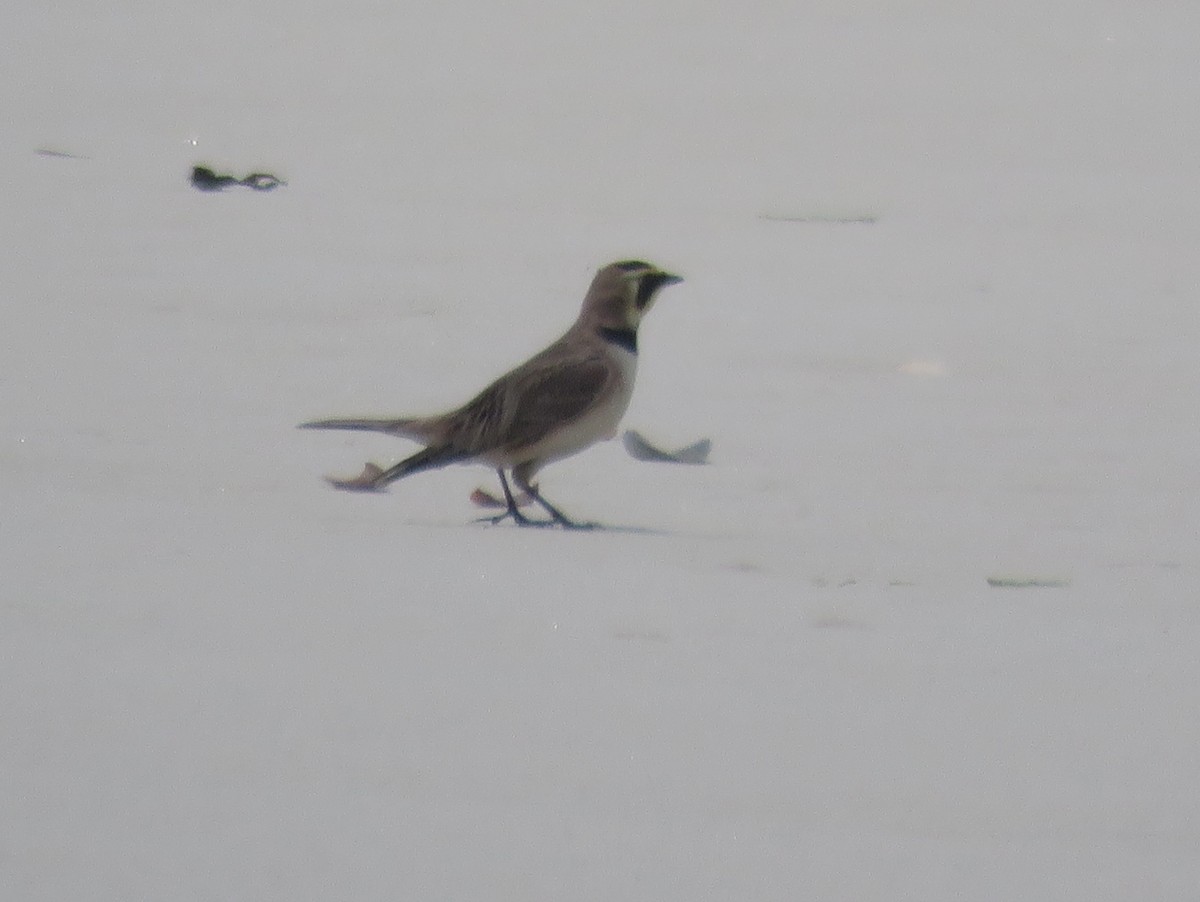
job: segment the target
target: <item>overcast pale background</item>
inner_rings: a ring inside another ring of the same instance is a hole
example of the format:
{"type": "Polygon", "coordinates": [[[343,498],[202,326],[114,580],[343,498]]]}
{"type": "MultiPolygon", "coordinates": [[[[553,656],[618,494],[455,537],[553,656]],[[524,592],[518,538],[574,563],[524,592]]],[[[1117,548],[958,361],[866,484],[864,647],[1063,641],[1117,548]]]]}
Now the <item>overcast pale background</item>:
{"type": "Polygon", "coordinates": [[[645,2],[53,2],[12,1],[0,14],[0,895],[11,900],[376,900],[1194,900],[1200,897],[1200,594],[1197,589],[1200,289],[1200,7],[1192,2],[645,2]],[[644,323],[639,388],[625,422],[666,447],[711,437],[711,467],[635,463],[614,441],[543,472],[542,488],[571,515],[627,528],[580,534],[475,525],[469,492],[495,478],[478,467],[430,473],[368,498],[333,492],[319,478],[407,455],[413,446],[383,437],[295,432],[295,423],[322,415],[432,412],[457,403],[567,327],[597,266],[639,256],[684,274],[644,323]],[[197,193],[186,181],[194,162],[234,172],[271,171],[290,183],[274,192],[197,193]]]}

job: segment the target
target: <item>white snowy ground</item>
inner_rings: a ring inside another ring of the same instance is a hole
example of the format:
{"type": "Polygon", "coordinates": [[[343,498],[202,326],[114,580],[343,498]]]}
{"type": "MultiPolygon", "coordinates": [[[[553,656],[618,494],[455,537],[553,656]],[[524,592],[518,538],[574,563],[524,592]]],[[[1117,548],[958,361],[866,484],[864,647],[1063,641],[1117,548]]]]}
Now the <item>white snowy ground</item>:
{"type": "Polygon", "coordinates": [[[0,892],[4,900],[1077,900],[1200,899],[1199,312],[1200,7],[1191,2],[607,2],[587,4],[14,1],[0,11],[0,892]],[[295,432],[294,423],[322,415],[433,411],[457,402],[566,328],[596,266],[635,255],[683,272],[643,327],[640,384],[626,422],[666,446],[712,437],[712,467],[637,464],[612,442],[544,472],[543,488],[572,515],[637,529],[578,534],[473,525],[470,489],[494,484],[485,469],[459,468],[413,479],[376,498],[334,493],[319,478],[406,455],[413,446],[383,438],[295,432]],[[185,180],[193,162],[287,178],[280,191],[199,194],[185,180]],[[1067,582],[1060,588],[992,588],[988,578],[1067,582]]]}

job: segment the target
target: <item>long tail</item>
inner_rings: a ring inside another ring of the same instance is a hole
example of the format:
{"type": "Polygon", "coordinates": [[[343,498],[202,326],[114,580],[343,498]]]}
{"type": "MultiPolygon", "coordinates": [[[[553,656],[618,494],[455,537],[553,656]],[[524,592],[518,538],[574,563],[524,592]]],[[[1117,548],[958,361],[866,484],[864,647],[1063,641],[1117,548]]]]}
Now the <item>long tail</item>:
{"type": "Polygon", "coordinates": [[[409,475],[429,469],[439,468],[465,459],[472,456],[457,449],[443,445],[427,447],[383,471],[377,478],[377,483],[380,487],[409,475]]]}
{"type": "Polygon", "coordinates": [[[348,430],[377,432],[409,438],[424,438],[428,433],[421,427],[425,421],[420,418],[397,418],[393,419],[373,418],[351,418],[347,419],[326,419],[302,423],[296,428],[309,429],[348,430]]]}
{"type": "Polygon", "coordinates": [[[360,418],[350,418],[348,419],[327,419],[305,422],[297,426],[302,429],[327,429],[368,431],[395,434],[411,421],[404,419],[360,418]]]}
{"type": "Polygon", "coordinates": [[[350,479],[340,479],[326,476],[328,482],[336,488],[349,491],[380,491],[390,483],[417,472],[440,467],[463,460],[471,455],[444,445],[425,448],[385,470],[372,463],[366,464],[362,473],[357,477],[350,479]]]}

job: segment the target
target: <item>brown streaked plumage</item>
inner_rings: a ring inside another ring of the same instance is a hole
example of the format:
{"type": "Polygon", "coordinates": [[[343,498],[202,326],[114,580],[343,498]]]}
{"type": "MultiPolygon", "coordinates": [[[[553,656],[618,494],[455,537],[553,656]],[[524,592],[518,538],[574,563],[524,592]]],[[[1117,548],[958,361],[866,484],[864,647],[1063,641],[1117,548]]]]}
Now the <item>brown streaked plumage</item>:
{"type": "Polygon", "coordinates": [[[376,431],[412,439],[426,445],[422,450],[387,469],[369,463],[355,479],[329,479],[337,489],[374,492],[407,475],[453,463],[478,462],[492,466],[499,475],[508,508],[492,522],[511,517],[519,524],[579,527],[543,498],[531,480],[544,465],[582,451],[596,442],[613,437],[631,398],[636,370],[636,336],[639,323],[654,301],[658,290],[682,279],[646,263],[632,260],[614,263],[598,271],[584,300],[578,319],[556,342],[501,377],[460,408],[432,417],[327,419],[303,423],[300,428],[376,431]],[[532,521],[519,511],[505,472],[551,516],[551,521],[532,521]]]}

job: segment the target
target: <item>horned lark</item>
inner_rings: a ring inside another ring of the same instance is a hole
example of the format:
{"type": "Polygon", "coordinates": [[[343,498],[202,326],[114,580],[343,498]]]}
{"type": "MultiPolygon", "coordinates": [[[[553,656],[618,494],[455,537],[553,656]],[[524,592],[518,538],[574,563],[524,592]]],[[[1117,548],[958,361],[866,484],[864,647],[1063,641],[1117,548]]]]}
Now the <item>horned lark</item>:
{"type": "Polygon", "coordinates": [[[661,289],[682,279],[642,261],[621,261],[599,269],[587,293],[577,320],[556,342],[501,377],[460,408],[436,416],[386,419],[361,418],[319,420],[301,424],[301,428],[377,431],[416,440],[426,447],[387,469],[368,463],[360,476],[349,480],[329,479],[336,488],[355,491],[376,491],[410,474],[455,463],[480,462],[495,468],[504,492],[506,511],[491,520],[496,523],[510,517],[520,525],[559,525],[569,528],[581,527],[542,497],[532,479],[544,465],[580,452],[600,440],[612,438],[632,396],[637,361],[637,328],[661,289]],[[546,510],[551,520],[531,520],[521,513],[505,475],[508,470],[519,488],[546,510]]]}

